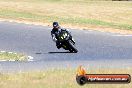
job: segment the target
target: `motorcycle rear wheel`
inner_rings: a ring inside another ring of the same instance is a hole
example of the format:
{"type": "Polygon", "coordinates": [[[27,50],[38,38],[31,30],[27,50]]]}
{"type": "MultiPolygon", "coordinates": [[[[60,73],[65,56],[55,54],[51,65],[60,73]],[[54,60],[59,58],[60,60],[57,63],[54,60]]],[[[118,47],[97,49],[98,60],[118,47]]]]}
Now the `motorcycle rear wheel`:
{"type": "Polygon", "coordinates": [[[69,51],[72,53],[77,53],[78,51],[73,45],[70,41],[68,47],[69,45],[69,51]]]}

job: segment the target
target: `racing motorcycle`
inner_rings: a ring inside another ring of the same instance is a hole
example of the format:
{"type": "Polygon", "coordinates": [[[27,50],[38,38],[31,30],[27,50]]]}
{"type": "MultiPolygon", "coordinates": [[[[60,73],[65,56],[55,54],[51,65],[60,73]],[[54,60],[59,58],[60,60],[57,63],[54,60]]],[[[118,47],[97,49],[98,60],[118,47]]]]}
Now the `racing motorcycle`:
{"type": "Polygon", "coordinates": [[[59,41],[62,48],[66,50],[68,50],[73,53],[77,53],[78,51],[75,47],[75,42],[72,41],[74,40],[72,40],[70,35],[67,31],[63,31],[59,33],[58,38],[59,41]]]}

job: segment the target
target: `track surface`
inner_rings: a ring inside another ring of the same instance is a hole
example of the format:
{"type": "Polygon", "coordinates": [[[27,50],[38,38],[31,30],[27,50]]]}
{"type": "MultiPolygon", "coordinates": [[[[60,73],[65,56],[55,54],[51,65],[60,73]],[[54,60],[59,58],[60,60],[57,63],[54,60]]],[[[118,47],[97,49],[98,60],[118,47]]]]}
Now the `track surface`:
{"type": "Polygon", "coordinates": [[[39,26],[22,24],[18,23],[8,22],[0,22],[0,50],[1,50],[24,53],[25,54],[34,57],[33,61],[23,62],[17,62],[19,61],[12,62],[8,61],[2,62],[1,60],[0,65],[0,71],[3,72],[7,72],[26,71],[43,70],[51,68],[75,68],[79,66],[80,65],[87,66],[90,68],[127,68],[132,66],[132,36],[130,35],[125,35],[106,33],[96,31],[80,30],[70,29],[71,32],[73,36],[76,41],[76,46],[79,51],[78,53],[66,53],[68,52],[62,49],[58,50],[55,45],[51,38],[50,32],[52,28],[51,27],[39,26]]]}

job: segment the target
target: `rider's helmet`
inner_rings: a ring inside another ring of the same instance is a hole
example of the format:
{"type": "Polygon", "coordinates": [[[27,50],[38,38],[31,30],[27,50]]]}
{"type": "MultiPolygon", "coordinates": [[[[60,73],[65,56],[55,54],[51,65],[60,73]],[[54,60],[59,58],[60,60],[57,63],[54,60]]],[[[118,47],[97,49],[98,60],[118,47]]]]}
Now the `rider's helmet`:
{"type": "Polygon", "coordinates": [[[59,26],[58,22],[53,22],[53,28],[58,29],[59,27],[59,26]]]}

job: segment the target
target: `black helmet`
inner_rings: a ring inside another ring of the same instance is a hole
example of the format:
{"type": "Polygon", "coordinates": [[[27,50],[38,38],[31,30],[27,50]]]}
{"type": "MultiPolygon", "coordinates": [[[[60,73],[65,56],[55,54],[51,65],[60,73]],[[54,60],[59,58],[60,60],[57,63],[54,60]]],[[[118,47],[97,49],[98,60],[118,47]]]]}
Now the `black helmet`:
{"type": "Polygon", "coordinates": [[[55,27],[59,26],[58,22],[53,22],[53,27],[55,27]]]}

